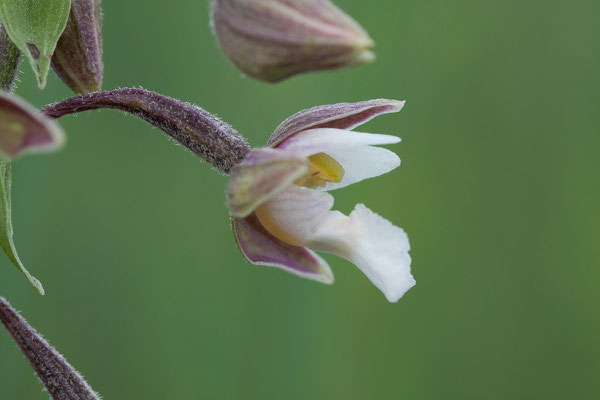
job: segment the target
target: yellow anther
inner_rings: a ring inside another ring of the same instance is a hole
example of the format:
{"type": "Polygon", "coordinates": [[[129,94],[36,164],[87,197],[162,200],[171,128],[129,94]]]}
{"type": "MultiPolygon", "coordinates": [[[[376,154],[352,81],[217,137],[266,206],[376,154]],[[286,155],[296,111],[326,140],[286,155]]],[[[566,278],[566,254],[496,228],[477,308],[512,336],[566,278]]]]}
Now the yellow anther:
{"type": "Polygon", "coordinates": [[[330,156],[324,153],[319,153],[309,157],[309,172],[294,182],[298,185],[312,188],[325,186],[327,182],[337,183],[341,181],[345,172],[342,166],[330,156]]]}

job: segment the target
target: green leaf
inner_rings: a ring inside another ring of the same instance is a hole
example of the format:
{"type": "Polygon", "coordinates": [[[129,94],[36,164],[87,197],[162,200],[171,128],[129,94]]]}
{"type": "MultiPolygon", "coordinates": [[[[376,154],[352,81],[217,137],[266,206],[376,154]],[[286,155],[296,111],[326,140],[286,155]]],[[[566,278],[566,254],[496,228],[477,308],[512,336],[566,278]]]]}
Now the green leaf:
{"type": "Polygon", "coordinates": [[[4,158],[0,158],[0,245],[6,254],[16,267],[28,278],[31,283],[38,291],[41,295],[45,294],[42,284],[34,277],[29,273],[22,263],[18,255],[13,239],[13,231],[11,213],[11,162],[4,158]]]}
{"type": "Polygon", "coordinates": [[[65,28],[69,15],[71,0],[0,0],[0,15],[5,25],[8,35],[21,51],[26,54],[34,71],[37,75],[39,88],[44,88],[51,61],[51,57],[55,49],[57,42],[65,28]]]}

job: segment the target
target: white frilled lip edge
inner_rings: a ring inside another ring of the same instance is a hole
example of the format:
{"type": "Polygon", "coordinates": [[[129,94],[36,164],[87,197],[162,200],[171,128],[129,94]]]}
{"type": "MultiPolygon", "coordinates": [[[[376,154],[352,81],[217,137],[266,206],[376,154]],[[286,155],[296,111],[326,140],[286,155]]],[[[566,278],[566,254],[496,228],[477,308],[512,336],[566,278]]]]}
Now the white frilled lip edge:
{"type": "Polygon", "coordinates": [[[247,260],[256,265],[275,266],[302,277],[326,283],[333,283],[333,276],[328,265],[314,251],[322,251],[344,258],[359,268],[390,302],[396,302],[416,283],[411,273],[410,244],[406,232],[359,203],[348,217],[337,211],[331,211],[333,199],[329,194],[302,187],[292,187],[283,191],[266,204],[266,209],[260,212],[261,217],[254,213],[245,218],[233,218],[233,229],[238,247],[247,260]],[[262,220],[264,212],[268,213],[270,221],[262,220]]]}

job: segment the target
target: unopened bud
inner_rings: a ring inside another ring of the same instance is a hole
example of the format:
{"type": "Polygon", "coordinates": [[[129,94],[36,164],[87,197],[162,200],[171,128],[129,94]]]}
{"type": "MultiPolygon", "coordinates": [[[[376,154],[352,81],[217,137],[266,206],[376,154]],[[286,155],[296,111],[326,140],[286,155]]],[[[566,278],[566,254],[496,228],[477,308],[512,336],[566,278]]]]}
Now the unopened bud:
{"type": "Polygon", "coordinates": [[[100,90],[102,85],[103,73],[101,23],[101,0],[72,0],[69,18],[65,29],[58,42],[52,58],[52,67],[57,75],[73,90],[78,93],[83,94],[100,90]]]}
{"type": "Polygon", "coordinates": [[[279,0],[214,0],[212,4],[212,24],[221,48],[231,61],[244,73],[259,80],[270,82],[277,82],[294,75],[308,71],[333,69],[358,65],[374,60],[373,42],[367,33],[359,24],[328,0],[307,0],[301,1],[279,0]]]}
{"type": "Polygon", "coordinates": [[[0,90],[0,154],[6,157],[13,158],[26,153],[47,152],[55,150],[61,147],[65,140],[64,133],[57,123],[44,115],[32,106],[15,95],[0,90]]]}
{"type": "Polygon", "coordinates": [[[38,81],[38,86],[41,90],[45,87],[52,56],[58,40],[66,25],[71,4],[71,0],[1,0],[0,5],[0,14],[9,37],[19,49],[26,55],[38,81]]]}

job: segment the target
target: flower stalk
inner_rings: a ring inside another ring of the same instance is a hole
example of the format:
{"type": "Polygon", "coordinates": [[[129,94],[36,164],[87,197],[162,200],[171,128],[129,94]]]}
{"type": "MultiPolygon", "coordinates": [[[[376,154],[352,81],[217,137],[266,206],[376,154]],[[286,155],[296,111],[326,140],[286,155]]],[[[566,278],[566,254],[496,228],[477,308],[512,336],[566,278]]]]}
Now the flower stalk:
{"type": "Polygon", "coordinates": [[[218,170],[228,174],[232,167],[244,159],[250,150],[248,143],[237,131],[214,115],[197,106],[158,94],[144,89],[132,88],[125,88],[116,90],[97,92],[74,97],[48,106],[41,111],[47,116],[53,118],[59,118],[65,115],[91,110],[107,108],[120,110],[135,115],[161,130],[218,170]]]}

